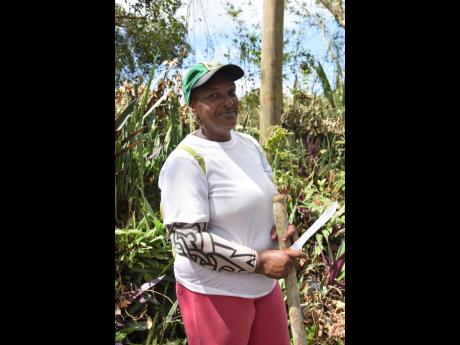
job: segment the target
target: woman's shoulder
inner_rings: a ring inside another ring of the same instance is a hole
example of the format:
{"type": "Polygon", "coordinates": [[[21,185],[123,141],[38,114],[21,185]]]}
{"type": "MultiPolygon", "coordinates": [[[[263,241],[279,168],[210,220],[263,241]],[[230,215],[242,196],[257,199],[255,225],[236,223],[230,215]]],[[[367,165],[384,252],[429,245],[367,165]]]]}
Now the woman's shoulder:
{"type": "Polygon", "coordinates": [[[201,157],[205,158],[204,157],[202,150],[199,146],[195,145],[194,141],[187,136],[182,140],[168,156],[163,165],[162,170],[165,170],[170,168],[175,169],[186,169],[192,167],[202,169],[200,163],[201,157]]]}
{"type": "Polygon", "coordinates": [[[206,183],[206,166],[203,160],[200,159],[183,149],[176,147],[167,158],[161,168],[159,175],[159,185],[161,189],[164,181],[168,181],[171,183],[176,183],[179,181],[187,181],[187,183],[196,183],[194,182],[206,183]]]}
{"type": "Polygon", "coordinates": [[[250,140],[254,142],[258,142],[257,141],[254,137],[249,134],[242,132],[238,132],[240,131],[233,130],[232,132],[237,136],[241,138],[249,139],[250,140]]]}
{"type": "Polygon", "coordinates": [[[243,142],[252,146],[252,145],[256,146],[256,148],[260,150],[261,148],[261,147],[258,141],[254,137],[249,134],[241,132],[234,131],[233,133],[243,142]]]}

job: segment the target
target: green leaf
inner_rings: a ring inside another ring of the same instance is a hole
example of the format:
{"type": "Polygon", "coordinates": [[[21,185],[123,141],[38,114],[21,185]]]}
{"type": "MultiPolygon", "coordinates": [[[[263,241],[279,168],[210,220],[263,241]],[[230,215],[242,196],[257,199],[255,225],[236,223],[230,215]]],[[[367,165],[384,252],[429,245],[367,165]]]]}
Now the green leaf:
{"type": "Polygon", "coordinates": [[[172,318],[176,311],[178,306],[178,300],[176,300],[170,309],[166,317],[166,322],[171,322],[172,318]]]}
{"type": "Polygon", "coordinates": [[[315,233],[315,237],[317,241],[319,244],[322,243],[323,237],[322,235],[317,233],[316,235],[315,233]]]}
{"type": "Polygon", "coordinates": [[[329,81],[325,72],[320,62],[318,61],[312,61],[313,62],[312,64],[321,82],[325,96],[329,102],[332,108],[336,108],[335,103],[331,87],[329,81]]]}
{"type": "Polygon", "coordinates": [[[317,325],[315,324],[308,329],[307,340],[309,343],[312,342],[316,334],[317,330],[317,325]]]}
{"type": "Polygon", "coordinates": [[[147,330],[147,322],[145,321],[142,321],[138,322],[129,322],[128,321],[127,326],[123,331],[127,334],[129,334],[135,331],[142,331],[147,330]]]}
{"type": "MultiPolygon", "coordinates": [[[[149,77],[143,96],[141,103],[139,107],[139,117],[142,117],[144,113],[146,104],[147,104],[151,84],[154,76],[155,68],[155,64],[152,64],[151,71],[150,69],[149,77]]],[[[159,52],[158,49],[154,57],[153,61],[156,61],[159,52]]]]}
{"type": "Polygon", "coordinates": [[[142,231],[138,229],[115,229],[115,234],[116,236],[138,234],[142,233],[142,231]]]}
{"type": "Polygon", "coordinates": [[[137,97],[115,116],[115,125],[116,131],[117,131],[121,130],[129,118],[129,115],[132,114],[134,108],[138,101],[137,97]]]}
{"type": "Polygon", "coordinates": [[[336,278],[336,281],[339,282],[344,279],[345,279],[345,263],[342,267],[341,272],[336,278]]]}
{"type": "Polygon", "coordinates": [[[142,119],[142,123],[150,114],[152,114],[155,109],[166,99],[169,94],[170,94],[171,90],[168,89],[155,103],[144,115],[142,119]]]}
{"type": "Polygon", "coordinates": [[[142,194],[143,201],[144,206],[146,209],[149,215],[152,215],[150,216],[155,217],[155,214],[150,204],[144,195],[142,194]]]}
{"type": "Polygon", "coordinates": [[[345,254],[345,239],[343,239],[340,245],[336,255],[336,259],[338,259],[344,252],[345,254]]]}

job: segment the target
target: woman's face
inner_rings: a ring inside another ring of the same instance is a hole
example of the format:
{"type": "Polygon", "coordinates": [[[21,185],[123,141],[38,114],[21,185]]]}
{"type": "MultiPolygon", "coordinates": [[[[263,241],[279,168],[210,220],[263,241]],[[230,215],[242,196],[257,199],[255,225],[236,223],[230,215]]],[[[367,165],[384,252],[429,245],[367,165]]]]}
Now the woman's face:
{"type": "Polygon", "coordinates": [[[218,72],[207,83],[193,91],[192,95],[191,104],[192,111],[196,115],[202,131],[210,140],[223,141],[230,139],[230,130],[235,128],[237,122],[239,103],[238,99],[235,93],[235,84],[231,77],[224,73],[218,72]]]}

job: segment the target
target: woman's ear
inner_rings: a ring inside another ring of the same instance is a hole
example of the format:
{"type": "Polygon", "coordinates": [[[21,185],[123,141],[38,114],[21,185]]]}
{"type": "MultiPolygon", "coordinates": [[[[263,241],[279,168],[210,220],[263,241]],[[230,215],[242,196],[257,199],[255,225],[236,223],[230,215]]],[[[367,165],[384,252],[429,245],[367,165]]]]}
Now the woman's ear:
{"type": "Polygon", "coordinates": [[[198,112],[197,111],[195,107],[195,103],[192,101],[189,107],[196,120],[199,123],[197,124],[201,124],[201,123],[198,112]]]}
{"type": "Polygon", "coordinates": [[[198,124],[201,125],[201,122],[198,112],[194,111],[196,112],[193,113],[198,124]]]}

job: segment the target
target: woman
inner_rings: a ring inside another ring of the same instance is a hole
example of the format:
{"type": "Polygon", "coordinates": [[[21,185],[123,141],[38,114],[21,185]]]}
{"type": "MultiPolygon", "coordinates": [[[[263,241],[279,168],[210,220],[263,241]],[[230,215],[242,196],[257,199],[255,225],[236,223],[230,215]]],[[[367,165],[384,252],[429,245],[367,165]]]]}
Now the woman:
{"type": "MultiPolygon", "coordinates": [[[[200,63],[191,67],[183,76],[183,89],[186,102],[197,119],[200,128],[186,137],[167,159],[160,173],[159,183],[161,194],[164,223],[169,231],[176,254],[174,268],[177,283],[176,291],[189,345],[272,345],[290,345],[284,300],[277,279],[284,277],[297,258],[306,257],[301,251],[275,249],[277,245],[272,202],[272,198],[277,192],[272,180],[272,172],[260,144],[251,136],[233,131],[237,123],[239,102],[235,92],[235,82],[245,74],[241,68],[233,64],[224,65],[217,63],[200,63]]],[[[290,225],[283,240],[287,241],[296,231],[294,226],[290,225]]]]}

